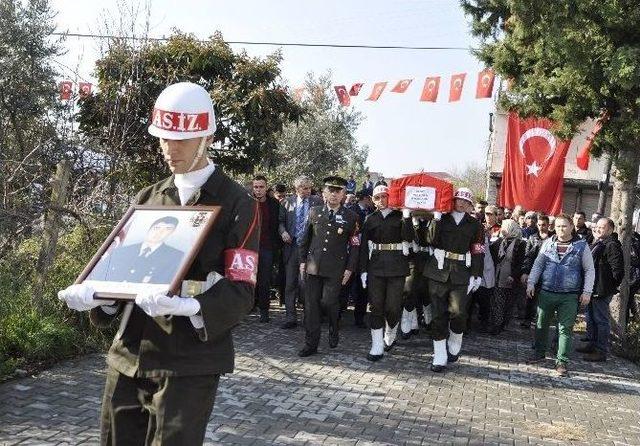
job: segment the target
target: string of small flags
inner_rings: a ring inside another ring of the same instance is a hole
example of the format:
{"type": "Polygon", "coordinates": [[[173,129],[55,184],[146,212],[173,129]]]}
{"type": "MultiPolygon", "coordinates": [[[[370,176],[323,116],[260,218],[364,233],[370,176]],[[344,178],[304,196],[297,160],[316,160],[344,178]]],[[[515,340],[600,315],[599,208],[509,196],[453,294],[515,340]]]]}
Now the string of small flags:
{"type": "MultiPolygon", "coordinates": [[[[71,100],[74,92],[74,82],[66,80],[59,83],[59,96],[60,100],[71,100]]],[[[93,85],[88,82],[80,82],[76,85],[78,86],[77,91],[79,97],[83,98],[91,95],[93,85]]]]}
{"type": "MultiPolygon", "coordinates": [[[[495,76],[493,69],[488,68],[479,72],[477,76],[476,91],[476,99],[492,98],[495,76]]],[[[425,79],[419,100],[422,102],[430,102],[434,103],[438,101],[441,82],[441,76],[430,76],[425,79]]],[[[344,85],[335,85],[334,88],[340,104],[348,107],[351,103],[351,98],[359,96],[365,84],[360,82],[352,84],[349,89],[344,85]]],[[[463,88],[468,73],[458,73],[450,76],[449,83],[449,91],[448,102],[456,102],[461,100],[463,88]]],[[[366,101],[378,101],[386,90],[389,83],[388,81],[374,83],[366,101]]],[[[409,88],[415,79],[401,79],[395,83],[389,91],[391,93],[404,94],[409,88]]],[[[301,99],[305,89],[304,87],[294,89],[294,96],[297,100],[301,99]]]]}

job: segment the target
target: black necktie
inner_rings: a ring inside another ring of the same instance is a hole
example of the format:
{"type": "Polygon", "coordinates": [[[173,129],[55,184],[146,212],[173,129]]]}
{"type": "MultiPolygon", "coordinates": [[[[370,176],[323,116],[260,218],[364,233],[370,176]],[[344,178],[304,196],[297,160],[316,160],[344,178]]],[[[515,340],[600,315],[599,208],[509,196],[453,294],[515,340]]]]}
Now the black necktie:
{"type": "Polygon", "coordinates": [[[334,220],[334,211],[332,210],[330,210],[329,215],[329,220],[332,221],[334,220]]]}
{"type": "Polygon", "coordinates": [[[140,255],[140,257],[145,257],[145,258],[150,254],[151,250],[149,247],[145,247],[142,251],[140,255]]]}

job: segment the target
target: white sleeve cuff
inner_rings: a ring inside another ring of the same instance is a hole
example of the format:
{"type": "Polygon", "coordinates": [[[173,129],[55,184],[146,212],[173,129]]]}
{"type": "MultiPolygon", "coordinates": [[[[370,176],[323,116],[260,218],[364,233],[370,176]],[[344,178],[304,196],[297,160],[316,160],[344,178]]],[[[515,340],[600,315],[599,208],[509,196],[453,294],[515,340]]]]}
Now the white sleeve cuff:
{"type": "Polygon", "coordinates": [[[204,321],[202,316],[200,315],[192,315],[194,316],[189,316],[192,326],[196,329],[200,329],[204,328],[204,321]]]}
{"type": "Polygon", "coordinates": [[[100,307],[102,311],[109,315],[113,315],[117,313],[118,309],[118,305],[101,305],[100,307]]]}

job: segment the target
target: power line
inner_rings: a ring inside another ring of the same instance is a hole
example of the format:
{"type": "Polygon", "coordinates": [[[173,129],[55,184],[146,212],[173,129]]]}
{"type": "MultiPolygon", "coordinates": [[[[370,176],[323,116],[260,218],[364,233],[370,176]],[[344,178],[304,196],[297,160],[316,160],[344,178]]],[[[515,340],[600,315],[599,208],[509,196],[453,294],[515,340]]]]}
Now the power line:
{"type": "MultiPolygon", "coordinates": [[[[428,51],[470,51],[474,49],[470,47],[426,46],[380,45],[333,44],[315,43],[268,42],[241,41],[225,41],[229,44],[246,45],[277,46],[292,47],[316,47],[327,48],[350,49],[382,49],[428,51]]],[[[66,33],[54,32],[53,35],[67,37],[89,38],[100,39],[121,39],[139,41],[147,40],[152,41],[169,41],[168,37],[147,37],[125,36],[120,36],[100,34],[66,33]]],[[[207,42],[203,40],[197,40],[200,42],[207,42]]]]}

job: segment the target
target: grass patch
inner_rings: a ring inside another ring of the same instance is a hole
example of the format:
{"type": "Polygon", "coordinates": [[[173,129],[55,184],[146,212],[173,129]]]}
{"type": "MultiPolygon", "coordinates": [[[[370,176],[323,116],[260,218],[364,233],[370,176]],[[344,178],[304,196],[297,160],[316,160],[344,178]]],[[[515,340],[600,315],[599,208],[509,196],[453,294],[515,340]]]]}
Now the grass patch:
{"type": "Polygon", "coordinates": [[[586,441],[588,437],[587,430],[583,427],[574,423],[562,422],[555,422],[551,424],[547,423],[531,421],[527,423],[527,430],[532,432],[538,437],[562,441],[586,441]]]}

